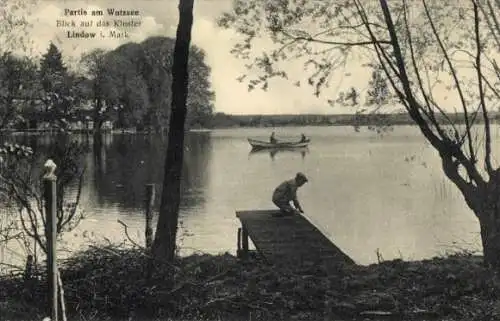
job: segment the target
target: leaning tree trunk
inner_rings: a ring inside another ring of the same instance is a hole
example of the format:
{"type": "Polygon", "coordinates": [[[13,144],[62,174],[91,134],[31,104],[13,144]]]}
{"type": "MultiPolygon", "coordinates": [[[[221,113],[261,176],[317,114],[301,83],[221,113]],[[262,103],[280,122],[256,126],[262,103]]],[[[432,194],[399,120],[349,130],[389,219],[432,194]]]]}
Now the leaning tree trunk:
{"type": "Polygon", "coordinates": [[[180,201],[180,188],[183,160],[184,138],[185,123],[187,111],[186,107],[188,90],[188,61],[191,36],[191,30],[193,22],[193,6],[194,0],[180,0],[179,5],[179,20],[174,51],[172,73],[173,78],[172,85],[172,93],[171,110],[168,135],[168,141],[164,172],[164,178],[159,217],[152,252],[155,257],[161,259],[168,261],[172,261],[175,255],[178,220],[178,216],[180,201]]]}
{"type": "Polygon", "coordinates": [[[499,218],[500,214],[498,211],[495,214],[494,212],[488,213],[483,213],[487,218],[483,219],[479,218],[481,233],[481,237],[483,249],[484,261],[486,265],[491,267],[500,268],[500,222],[499,218]]]}
{"type": "Polygon", "coordinates": [[[468,206],[474,213],[479,221],[484,263],[489,267],[500,268],[500,169],[489,172],[489,180],[487,181],[477,176],[473,183],[464,179],[459,173],[458,162],[453,160],[448,153],[440,153],[443,170],[446,175],[458,188],[462,194],[468,206]]]}
{"type": "Polygon", "coordinates": [[[490,179],[485,186],[484,190],[481,194],[480,202],[477,205],[475,212],[480,224],[481,237],[483,249],[484,261],[488,266],[500,269],[500,188],[500,180],[499,171],[497,170],[490,175],[490,179]]]}
{"type": "Polygon", "coordinates": [[[467,182],[459,175],[457,166],[450,162],[450,158],[445,157],[441,155],[443,163],[443,168],[446,175],[460,190],[468,206],[474,213],[479,221],[484,263],[487,266],[500,269],[500,170],[495,170],[489,173],[489,181],[479,180],[479,183],[474,184],[467,182]]]}

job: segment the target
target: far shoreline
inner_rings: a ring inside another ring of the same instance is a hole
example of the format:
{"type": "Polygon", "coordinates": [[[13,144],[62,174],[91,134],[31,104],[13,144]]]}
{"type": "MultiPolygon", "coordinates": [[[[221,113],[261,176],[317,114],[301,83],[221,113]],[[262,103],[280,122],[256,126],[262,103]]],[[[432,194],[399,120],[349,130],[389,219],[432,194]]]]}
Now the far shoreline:
{"type": "MultiPolygon", "coordinates": [[[[330,127],[334,126],[338,127],[371,128],[387,128],[399,126],[418,126],[407,113],[379,114],[245,114],[227,114],[218,112],[202,123],[192,125],[185,130],[191,132],[206,132],[219,129],[258,128],[301,127],[330,127]]],[[[55,134],[60,133],[57,129],[45,128],[38,129],[6,129],[0,130],[0,134],[55,134]]],[[[156,131],[132,128],[125,128],[123,129],[103,129],[100,134],[160,134],[156,131]]],[[[464,124],[464,115],[461,113],[453,113],[446,116],[437,117],[438,122],[444,126],[450,123],[446,119],[450,119],[454,125],[464,124]]],[[[491,125],[500,124],[500,112],[490,112],[489,116],[491,125]]],[[[73,134],[85,134],[90,135],[94,134],[94,130],[90,128],[88,129],[75,129],[66,131],[73,134]]],[[[484,123],[483,118],[479,116],[476,121],[476,125],[480,125],[484,123]]]]}

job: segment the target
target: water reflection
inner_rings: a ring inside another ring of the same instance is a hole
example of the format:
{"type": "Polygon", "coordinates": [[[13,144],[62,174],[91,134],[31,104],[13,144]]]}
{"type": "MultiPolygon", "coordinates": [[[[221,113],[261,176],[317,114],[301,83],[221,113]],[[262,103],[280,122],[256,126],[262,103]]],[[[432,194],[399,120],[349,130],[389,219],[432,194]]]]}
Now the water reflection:
{"type": "Polygon", "coordinates": [[[39,176],[42,170],[43,164],[50,158],[55,160],[59,170],[64,166],[66,169],[67,173],[72,172],[71,163],[59,164],[57,163],[70,158],[70,155],[79,155],[75,158],[75,162],[83,167],[83,156],[91,152],[92,149],[89,143],[84,137],[83,135],[47,135],[25,134],[19,134],[11,136],[0,136],[0,144],[7,142],[12,142],[31,147],[33,151],[33,157],[29,164],[33,177],[39,176]]]}
{"type": "MultiPolygon", "coordinates": [[[[112,204],[129,212],[129,210],[142,210],[144,206],[144,185],[154,183],[157,187],[157,196],[160,193],[163,179],[163,171],[167,140],[164,136],[117,135],[109,136],[104,139],[94,141],[93,149],[95,170],[94,171],[93,187],[98,205],[112,204]]],[[[186,208],[203,206],[204,199],[203,192],[208,180],[209,173],[206,169],[211,153],[211,145],[209,133],[188,134],[185,143],[184,163],[182,175],[181,191],[182,195],[187,195],[181,201],[181,207],[186,208]]],[[[156,199],[156,205],[159,205],[160,198],[159,195],[156,199]]]]}
{"type": "Polygon", "coordinates": [[[204,207],[206,202],[205,194],[208,188],[211,173],[208,169],[213,152],[213,148],[210,133],[201,133],[191,133],[186,138],[186,150],[184,154],[183,180],[182,191],[183,196],[181,200],[181,208],[186,209],[196,208],[200,209],[204,207]]]}
{"type": "Polygon", "coordinates": [[[93,147],[94,163],[96,170],[98,176],[102,176],[106,174],[107,170],[107,149],[111,146],[113,139],[113,135],[108,134],[104,134],[97,136],[97,135],[93,137],[93,147]]]}
{"type": "Polygon", "coordinates": [[[276,157],[276,155],[280,153],[283,154],[300,154],[303,160],[309,152],[309,151],[308,147],[304,147],[302,148],[294,148],[286,149],[288,148],[270,149],[256,149],[258,150],[252,149],[249,153],[249,158],[257,154],[269,154],[270,158],[274,161],[276,157]]]}
{"type": "MultiPolygon", "coordinates": [[[[156,206],[159,206],[161,188],[163,180],[163,170],[167,141],[166,137],[155,135],[105,134],[101,136],[85,135],[56,136],[46,135],[20,135],[13,137],[2,137],[2,141],[13,141],[33,147],[36,159],[33,166],[40,168],[45,160],[49,157],[54,146],[71,142],[77,142],[83,149],[80,162],[85,166],[83,193],[86,197],[86,206],[99,211],[112,207],[116,208],[123,213],[131,213],[142,212],[144,208],[144,185],[152,183],[157,186],[156,206]]],[[[185,140],[184,162],[181,185],[181,195],[185,195],[181,201],[181,208],[187,209],[203,207],[205,201],[204,194],[209,177],[208,164],[210,160],[212,147],[210,133],[188,133],[185,140]]]]}

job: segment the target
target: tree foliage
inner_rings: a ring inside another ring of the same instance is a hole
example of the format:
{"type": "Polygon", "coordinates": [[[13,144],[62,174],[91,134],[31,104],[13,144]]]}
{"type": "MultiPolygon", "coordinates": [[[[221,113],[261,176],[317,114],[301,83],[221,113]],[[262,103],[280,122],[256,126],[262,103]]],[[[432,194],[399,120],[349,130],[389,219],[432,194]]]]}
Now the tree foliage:
{"type": "Polygon", "coordinates": [[[27,18],[37,0],[18,1],[20,0],[0,0],[0,42],[2,45],[0,49],[0,129],[4,129],[12,123],[20,120],[19,115],[16,111],[17,107],[25,102],[23,97],[32,94],[33,77],[36,66],[32,60],[18,54],[28,52],[31,44],[29,30],[31,26],[27,18]]]}
{"type": "Polygon", "coordinates": [[[208,127],[215,108],[213,104],[215,98],[215,94],[211,88],[211,68],[205,61],[205,52],[200,48],[196,46],[191,46],[189,62],[189,76],[187,104],[188,108],[188,118],[187,120],[188,126],[195,127],[208,127]]]}
{"type": "Polygon", "coordinates": [[[384,71],[379,68],[372,71],[372,73],[368,88],[366,100],[366,105],[371,106],[375,105],[376,106],[380,106],[388,103],[390,91],[389,93],[389,87],[386,80],[384,76],[384,71]]]}
{"type": "MultiPolygon", "coordinates": [[[[108,120],[114,122],[117,128],[132,128],[160,131],[166,130],[170,112],[163,107],[169,103],[172,96],[171,88],[172,52],[174,44],[173,39],[162,37],[151,37],[140,43],[127,43],[109,52],[98,48],[81,56],[79,71],[71,71],[65,66],[63,54],[54,43],[50,43],[47,50],[38,62],[31,57],[6,52],[0,56],[0,128],[14,128],[21,129],[37,127],[41,124],[62,130],[68,130],[71,122],[93,120],[94,127],[98,133],[104,122],[108,120]]],[[[196,46],[191,46],[189,68],[190,74],[188,104],[188,126],[209,126],[214,108],[213,104],[215,96],[210,84],[210,67],[206,64],[204,51],[196,46]]]]}
{"type": "MultiPolygon", "coordinates": [[[[140,128],[153,129],[160,131],[164,130],[168,122],[169,112],[163,107],[169,103],[172,96],[171,87],[172,54],[174,46],[174,40],[166,37],[151,37],[140,43],[128,43],[108,52],[95,52],[87,54],[83,57],[82,62],[86,70],[91,71],[95,76],[88,76],[93,79],[94,87],[93,91],[103,97],[106,106],[110,106],[117,110],[116,119],[120,127],[136,126],[140,128]],[[100,54],[102,63],[98,71],[96,60],[100,54]],[[95,78],[97,73],[101,74],[102,78],[95,78]]],[[[195,46],[191,46],[190,54],[188,112],[188,124],[205,126],[212,115],[214,95],[210,82],[210,67],[206,64],[204,51],[195,46]]],[[[113,119],[111,113],[108,118],[113,119]]]]}
{"type": "Polygon", "coordinates": [[[25,108],[35,99],[37,79],[36,74],[37,67],[33,60],[26,57],[19,57],[10,52],[5,52],[0,58],[0,129],[4,129],[9,125],[22,121],[21,115],[17,110],[25,108]]]}
{"type": "Polygon", "coordinates": [[[30,38],[30,28],[33,27],[28,21],[28,17],[38,0],[0,0],[0,42],[2,46],[0,49],[1,54],[15,50],[24,53],[29,53],[32,42],[30,38]]]}
{"type": "Polygon", "coordinates": [[[77,94],[78,90],[77,84],[79,80],[76,74],[69,72],[63,61],[62,52],[51,42],[46,53],[42,56],[38,73],[39,75],[40,92],[39,100],[44,104],[44,110],[40,115],[43,120],[52,122],[52,125],[60,128],[63,130],[67,130],[69,126],[68,120],[73,114],[80,100],[81,96],[77,94]]]}

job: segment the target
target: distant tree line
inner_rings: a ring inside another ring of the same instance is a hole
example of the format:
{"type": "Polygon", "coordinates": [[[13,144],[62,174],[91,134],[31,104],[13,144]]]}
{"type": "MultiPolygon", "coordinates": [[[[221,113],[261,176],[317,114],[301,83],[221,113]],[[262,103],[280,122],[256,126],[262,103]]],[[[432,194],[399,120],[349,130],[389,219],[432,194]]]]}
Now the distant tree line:
{"type": "MultiPolygon", "coordinates": [[[[8,51],[0,57],[0,129],[24,130],[45,127],[52,129],[66,130],[79,121],[86,130],[91,122],[94,132],[101,132],[106,121],[112,122],[115,129],[134,129],[161,132],[166,129],[169,117],[168,105],[171,98],[171,70],[174,40],[166,37],[152,37],[140,43],[127,43],[111,51],[97,49],[82,55],[76,70],[71,70],[65,64],[60,49],[51,42],[47,51],[38,61],[26,56],[18,56],[8,51]]],[[[199,47],[191,46],[189,64],[188,127],[209,127],[213,111],[214,93],[211,89],[210,76],[210,68],[205,62],[205,53],[199,47]]]]}
{"type": "MultiPolygon", "coordinates": [[[[350,114],[309,114],[295,115],[291,114],[287,115],[234,115],[222,113],[215,113],[212,119],[210,127],[215,128],[242,127],[268,127],[291,126],[352,126],[356,127],[363,126],[378,126],[409,125],[414,125],[410,117],[405,113],[394,113],[390,114],[372,113],[359,113],[350,114]]],[[[446,120],[444,116],[438,117],[438,121],[444,123],[449,119],[454,119],[458,124],[463,118],[462,113],[454,113],[448,114],[446,120]]],[[[490,118],[495,122],[500,123],[500,113],[496,112],[490,112],[490,118]]],[[[481,123],[482,120],[478,117],[477,122],[481,123]]]]}

